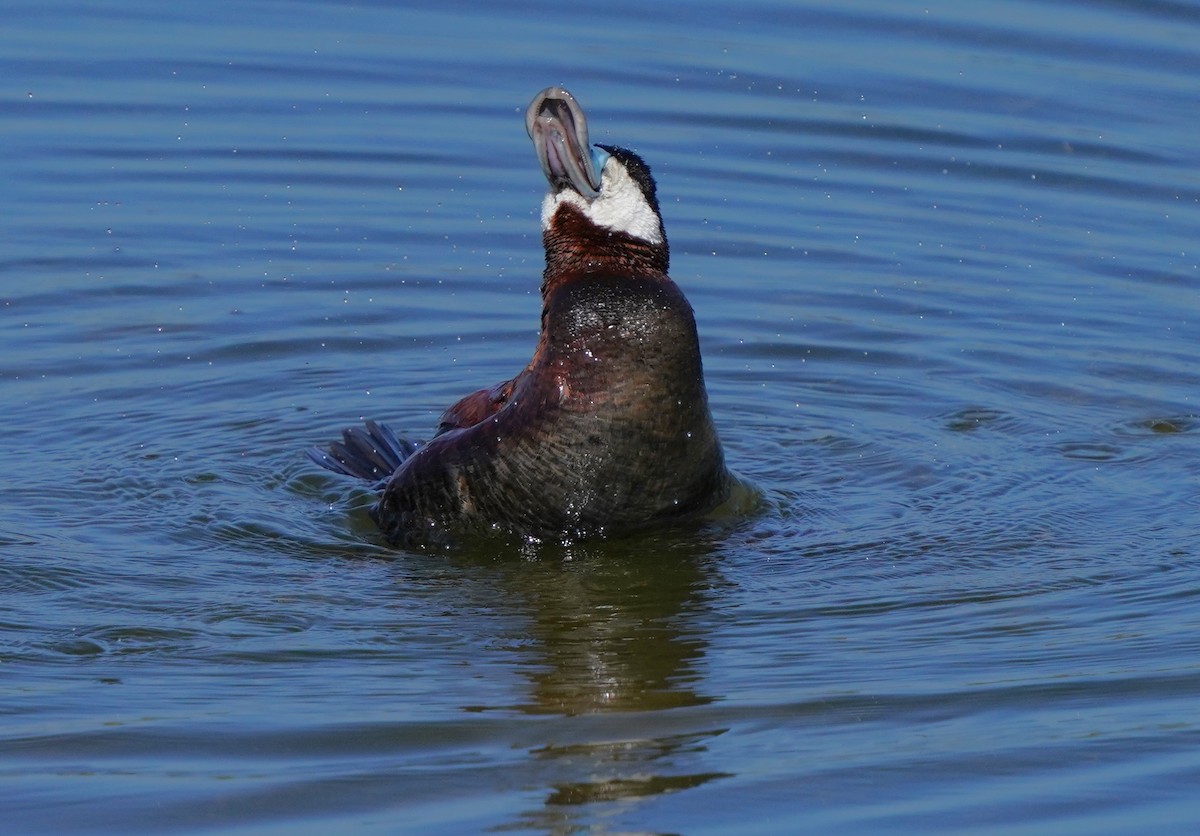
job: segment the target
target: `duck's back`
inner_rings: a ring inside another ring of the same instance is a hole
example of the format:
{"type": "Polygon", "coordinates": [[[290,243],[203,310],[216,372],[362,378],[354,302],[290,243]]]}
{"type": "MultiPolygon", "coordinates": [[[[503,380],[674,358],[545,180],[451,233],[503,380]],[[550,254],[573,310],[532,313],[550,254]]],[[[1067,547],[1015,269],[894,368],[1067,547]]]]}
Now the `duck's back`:
{"type": "Polygon", "coordinates": [[[693,314],[684,296],[669,278],[591,275],[562,283],[547,295],[541,342],[529,367],[516,379],[505,406],[479,424],[440,435],[411,457],[389,482],[376,513],[380,526],[398,541],[420,531],[459,527],[508,530],[522,535],[575,537],[632,530],[668,519],[708,511],[726,498],[730,485],[707,403],[693,314]]]}

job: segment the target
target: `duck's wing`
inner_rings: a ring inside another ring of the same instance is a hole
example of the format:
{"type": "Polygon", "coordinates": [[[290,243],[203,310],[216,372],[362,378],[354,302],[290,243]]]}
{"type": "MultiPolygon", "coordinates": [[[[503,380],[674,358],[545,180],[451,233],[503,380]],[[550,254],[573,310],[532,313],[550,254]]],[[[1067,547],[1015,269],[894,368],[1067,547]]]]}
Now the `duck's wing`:
{"type": "Polygon", "coordinates": [[[516,382],[515,378],[486,389],[482,389],[464,397],[444,412],[440,419],[435,436],[453,430],[474,426],[494,415],[507,403],[516,382]]]}

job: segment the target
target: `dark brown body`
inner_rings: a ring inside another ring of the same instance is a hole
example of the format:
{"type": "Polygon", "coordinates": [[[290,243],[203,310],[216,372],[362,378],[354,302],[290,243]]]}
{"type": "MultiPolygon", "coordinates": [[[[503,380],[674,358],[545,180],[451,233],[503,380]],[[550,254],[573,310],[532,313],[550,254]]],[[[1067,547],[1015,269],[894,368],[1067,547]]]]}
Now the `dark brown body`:
{"type": "Polygon", "coordinates": [[[726,499],[731,486],[708,407],[692,309],[676,285],[660,273],[616,277],[603,270],[562,275],[544,289],[543,331],[531,364],[512,381],[467,397],[444,415],[441,433],[407,459],[387,484],[374,516],[389,539],[399,543],[431,538],[459,529],[504,530],[521,536],[570,538],[634,530],[675,518],[707,512],[726,499]]]}
{"type": "Polygon", "coordinates": [[[543,202],[542,221],[546,263],[541,289],[543,305],[539,342],[529,365],[513,379],[465,397],[443,414],[436,437],[421,448],[401,441],[379,423],[348,430],[327,451],[309,451],[316,462],[337,472],[374,481],[387,477],[373,515],[388,539],[397,544],[437,543],[471,533],[501,532],[524,538],[576,538],[633,531],[709,512],[727,500],[735,483],[726,469],[708,405],[695,323],[690,305],[668,275],[669,253],[652,176],[640,156],[615,146],[588,146],[584,113],[569,92],[553,86],[537,94],[526,114],[526,124],[550,189],[543,202]]]}

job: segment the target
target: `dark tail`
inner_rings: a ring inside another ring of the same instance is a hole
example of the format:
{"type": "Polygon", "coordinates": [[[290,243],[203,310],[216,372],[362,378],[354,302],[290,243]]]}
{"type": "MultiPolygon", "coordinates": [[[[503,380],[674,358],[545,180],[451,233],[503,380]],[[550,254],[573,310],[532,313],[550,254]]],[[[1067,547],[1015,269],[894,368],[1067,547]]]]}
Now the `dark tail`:
{"type": "Polygon", "coordinates": [[[343,431],[343,441],[331,443],[328,450],[315,447],[307,449],[308,456],[317,464],[333,472],[377,483],[388,478],[418,447],[415,443],[399,439],[389,427],[383,424],[368,420],[363,427],[353,427],[343,431]]]}

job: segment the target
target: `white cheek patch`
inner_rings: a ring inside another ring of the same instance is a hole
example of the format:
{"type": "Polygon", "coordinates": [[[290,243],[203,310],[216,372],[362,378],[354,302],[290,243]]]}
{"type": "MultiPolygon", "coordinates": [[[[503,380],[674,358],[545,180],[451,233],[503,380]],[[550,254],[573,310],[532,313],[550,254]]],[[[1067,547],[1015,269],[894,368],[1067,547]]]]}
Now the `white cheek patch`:
{"type": "Polygon", "coordinates": [[[617,232],[622,232],[656,245],[662,243],[663,238],[659,216],[646,200],[637,182],[632,179],[620,163],[610,158],[604,168],[600,195],[591,202],[569,188],[555,194],[548,194],[542,204],[542,227],[547,229],[559,205],[568,204],[573,206],[598,226],[617,232]]]}
{"type": "Polygon", "coordinates": [[[604,167],[600,195],[592,202],[586,215],[599,225],[612,230],[626,233],[654,244],[662,243],[661,221],[658,215],[646,200],[638,183],[630,177],[625,168],[616,159],[610,158],[604,167]]]}

